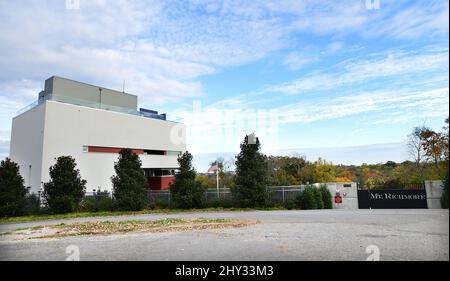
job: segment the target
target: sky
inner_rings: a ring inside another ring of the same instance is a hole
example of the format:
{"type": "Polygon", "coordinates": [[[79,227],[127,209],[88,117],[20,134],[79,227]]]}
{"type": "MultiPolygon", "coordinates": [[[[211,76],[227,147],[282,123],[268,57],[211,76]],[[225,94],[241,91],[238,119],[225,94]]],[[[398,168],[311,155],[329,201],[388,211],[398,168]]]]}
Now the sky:
{"type": "Polygon", "coordinates": [[[304,155],[311,161],[320,156],[339,164],[356,164],[407,160],[405,140],[414,126],[425,125],[439,131],[449,114],[449,5],[448,1],[357,0],[335,1],[309,0],[281,1],[205,1],[46,0],[0,1],[0,158],[8,156],[12,119],[20,109],[35,101],[47,78],[55,75],[119,90],[125,85],[126,92],[138,95],[140,106],[166,112],[169,120],[186,123],[187,149],[194,154],[194,163],[200,172],[216,157],[232,158],[246,134],[254,132],[261,140],[263,152],[270,154],[304,155]]]}

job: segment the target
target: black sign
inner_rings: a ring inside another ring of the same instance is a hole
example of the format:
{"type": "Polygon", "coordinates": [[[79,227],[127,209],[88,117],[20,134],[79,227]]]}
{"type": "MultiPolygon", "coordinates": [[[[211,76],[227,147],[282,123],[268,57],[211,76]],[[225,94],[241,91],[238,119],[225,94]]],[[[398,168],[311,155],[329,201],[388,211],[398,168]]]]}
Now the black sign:
{"type": "Polygon", "coordinates": [[[368,208],[377,209],[427,209],[427,199],[425,190],[358,190],[358,203],[360,209],[370,209],[368,208]]]}

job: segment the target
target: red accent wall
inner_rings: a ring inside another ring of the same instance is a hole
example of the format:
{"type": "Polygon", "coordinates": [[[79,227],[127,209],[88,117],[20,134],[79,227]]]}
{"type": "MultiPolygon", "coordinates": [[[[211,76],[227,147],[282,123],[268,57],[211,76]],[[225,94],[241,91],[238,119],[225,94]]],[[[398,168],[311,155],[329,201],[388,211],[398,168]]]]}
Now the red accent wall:
{"type": "MultiPolygon", "coordinates": [[[[119,153],[122,148],[110,147],[103,147],[93,146],[89,146],[88,148],[88,152],[105,153],[119,153]]],[[[132,152],[139,155],[144,153],[144,150],[140,149],[132,149],[132,152]]]]}
{"type": "Polygon", "coordinates": [[[174,182],[175,178],[174,176],[166,176],[162,177],[148,177],[147,179],[149,186],[151,190],[165,190],[169,189],[170,185],[170,183],[174,182]]]}

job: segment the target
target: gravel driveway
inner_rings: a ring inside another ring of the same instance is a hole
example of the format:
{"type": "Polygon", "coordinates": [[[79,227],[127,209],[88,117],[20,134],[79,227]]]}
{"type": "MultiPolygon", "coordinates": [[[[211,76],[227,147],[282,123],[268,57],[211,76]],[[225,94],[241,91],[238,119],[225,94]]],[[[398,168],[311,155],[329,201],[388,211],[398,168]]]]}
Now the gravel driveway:
{"type": "Polygon", "coordinates": [[[365,260],[372,254],[379,254],[380,260],[449,260],[449,210],[428,210],[332,210],[284,211],[218,212],[140,215],[75,219],[0,225],[0,232],[6,232],[21,228],[52,224],[103,220],[120,221],[135,219],[146,220],[165,218],[231,218],[259,220],[263,223],[247,227],[197,231],[97,236],[86,236],[18,241],[9,241],[0,235],[0,260],[65,260],[68,256],[66,252],[67,247],[73,245],[79,248],[80,260],[365,260]]]}

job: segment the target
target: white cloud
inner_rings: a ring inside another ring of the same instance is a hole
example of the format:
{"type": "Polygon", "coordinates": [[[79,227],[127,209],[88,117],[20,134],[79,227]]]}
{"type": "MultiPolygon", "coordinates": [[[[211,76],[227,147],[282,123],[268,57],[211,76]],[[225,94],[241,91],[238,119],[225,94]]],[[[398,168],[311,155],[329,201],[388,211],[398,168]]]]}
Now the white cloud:
{"type": "Polygon", "coordinates": [[[378,79],[395,78],[399,81],[399,77],[419,75],[421,80],[431,74],[440,76],[444,73],[448,73],[448,62],[449,58],[448,49],[435,51],[429,47],[426,51],[420,53],[414,52],[403,52],[401,51],[378,54],[369,55],[364,59],[356,59],[348,60],[330,67],[324,71],[316,71],[305,75],[295,80],[277,85],[267,87],[266,91],[282,93],[292,95],[315,91],[328,90],[347,85],[358,84],[374,81],[378,79]]]}
{"type": "MultiPolygon", "coordinates": [[[[387,35],[399,39],[411,39],[423,36],[425,34],[428,36],[442,36],[442,38],[448,37],[449,27],[449,1],[432,0],[434,1],[424,1],[408,7],[399,9],[397,13],[390,17],[385,17],[375,24],[367,25],[367,36],[383,36],[387,35]]],[[[385,13],[389,15],[391,13],[385,13]]]]}
{"type": "Polygon", "coordinates": [[[290,70],[297,70],[315,61],[314,57],[302,55],[294,52],[288,53],[283,62],[283,64],[287,66],[290,70]]]}
{"type": "Polygon", "coordinates": [[[226,151],[233,151],[237,149],[243,135],[256,131],[258,135],[265,139],[266,147],[273,148],[280,148],[278,136],[284,125],[291,124],[307,124],[320,121],[356,117],[365,119],[366,128],[369,130],[375,125],[399,124],[415,120],[434,118],[444,118],[448,116],[449,88],[438,88],[426,90],[416,90],[405,87],[397,90],[384,90],[368,91],[357,94],[351,93],[344,93],[335,96],[314,98],[285,105],[260,107],[258,96],[251,95],[229,98],[212,104],[183,109],[177,112],[177,117],[187,125],[189,151],[207,153],[226,151]]]}
{"type": "MultiPolygon", "coordinates": [[[[401,90],[388,92],[384,91],[363,93],[355,95],[338,97],[310,102],[300,102],[281,107],[278,111],[282,113],[280,120],[281,123],[306,123],[324,120],[329,120],[347,117],[359,114],[373,113],[376,112],[385,114],[385,113],[393,110],[400,111],[405,114],[401,119],[391,118],[391,121],[400,122],[428,117],[443,117],[448,116],[449,88],[436,89],[425,91],[416,91],[405,88],[401,90]]],[[[375,124],[385,123],[380,120],[371,123],[375,124]]]]}
{"type": "MultiPolygon", "coordinates": [[[[422,38],[448,33],[448,1],[435,1],[430,4],[410,3],[403,8],[404,1],[383,2],[380,11],[370,11],[365,8],[364,1],[327,1],[323,0],[289,1],[231,1],[215,2],[199,0],[192,1],[122,0],[81,0],[81,10],[66,10],[62,0],[29,0],[25,1],[0,1],[0,111],[0,130],[10,125],[10,119],[18,109],[35,100],[45,78],[55,74],[120,90],[124,79],[126,82],[126,91],[137,94],[143,104],[167,103],[208,94],[200,81],[201,76],[213,74],[225,68],[253,62],[289,48],[290,54],[280,56],[290,69],[300,69],[318,59],[300,51],[310,38],[323,42],[322,37],[328,36],[331,43],[318,50],[330,54],[341,51],[347,45],[346,36],[351,35],[353,40],[383,37],[396,40],[422,38]]],[[[430,48],[421,53],[397,52],[348,61],[325,70],[312,72],[294,81],[269,87],[268,91],[290,94],[328,90],[345,85],[356,86],[376,79],[403,76],[411,80],[396,80],[395,84],[413,80],[423,74],[427,79],[420,79],[429,89],[444,80],[434,73],[448,74],[448,49],[430,48]]],[[[333,96],[324,101],[298,102],[288,106],[276,105],[276,109],[285,110],[290,114],[281,117],[286,122],[311,122],[316,120],[346,116],[340,109],[345,108],[349,114],[387,109],[389,97],[371,93],[349,99],[333,96]],[[296,114],[294,105],[305,108],[305,114],[296,114]],[[379,98],[387,102],[368,102],[371,98],[379,98]],[[322,111],[316,108],[317,103],[322,106],[322,111]]],[[[436,104],[446,100],[441,93],[430,96],[430,101],[420,101],[404,86],[397,88],[405,100],[392,100],[403,108],[417,104],[431,112],[433,106],[439,106],[438,114],[443,114],[442,105],[436,104]]],[[[226,107],[243,109],[255,107],[267,101],[240,96],[211,105],[210,111],[226,107]]],[[[343,92],[341,96],[351,93],[343,92]]]]}
{"type": "MultiPolygon", "coordinates": [[[[123,0],[111,1],[102,0],[90,1],[81,0],[81,10],[66,10],[64,1],[50,0],[29,0],[25,1],[0,1],[0,68],[9,70],[0,72],[0,80],[4,82],[22,79],[40,81],[54,74],[120,88],[124,78],[132,91],[150,101],[165,102],[204,94],[201,84],[194,80],[224,67],[248,63],[262,58],[289,45],[291,34],[300,32],[308,34],[347,34],[351,32],[367,33],[367,24],[381,18],[365,8],[364,1],[337,2],[323,1],[226,1],[213,3],[209,1],[169,1],[145,0],[127,1],[123,0]]],[[[427,19],[416,25],[416,35],[425,34],[432,28],[441,30],[445,23],[441,18],[441,4],[424,10],[417,4],[416,13],[426,14],[427,19]],[[431,20],[437,15],[440,20],[431,20]]],[[[294,54],[285,58],[285,64],[293,69],[297,69],[310,62],[311,58],[294,54]]],[[[399,33],[398,29],[379,28],[378,34],[390,32],[396,37],[399,33]]],[[[338,51],[342,43],[334,42],[329,47],[329,51],[338,51]]],[[[389,21],[401,21],[387,16],[382,18],[384,25],[389,26],[389,21]]],[[[382,5],[385,11],[391,12],[393,4],[382,5]]]]}

